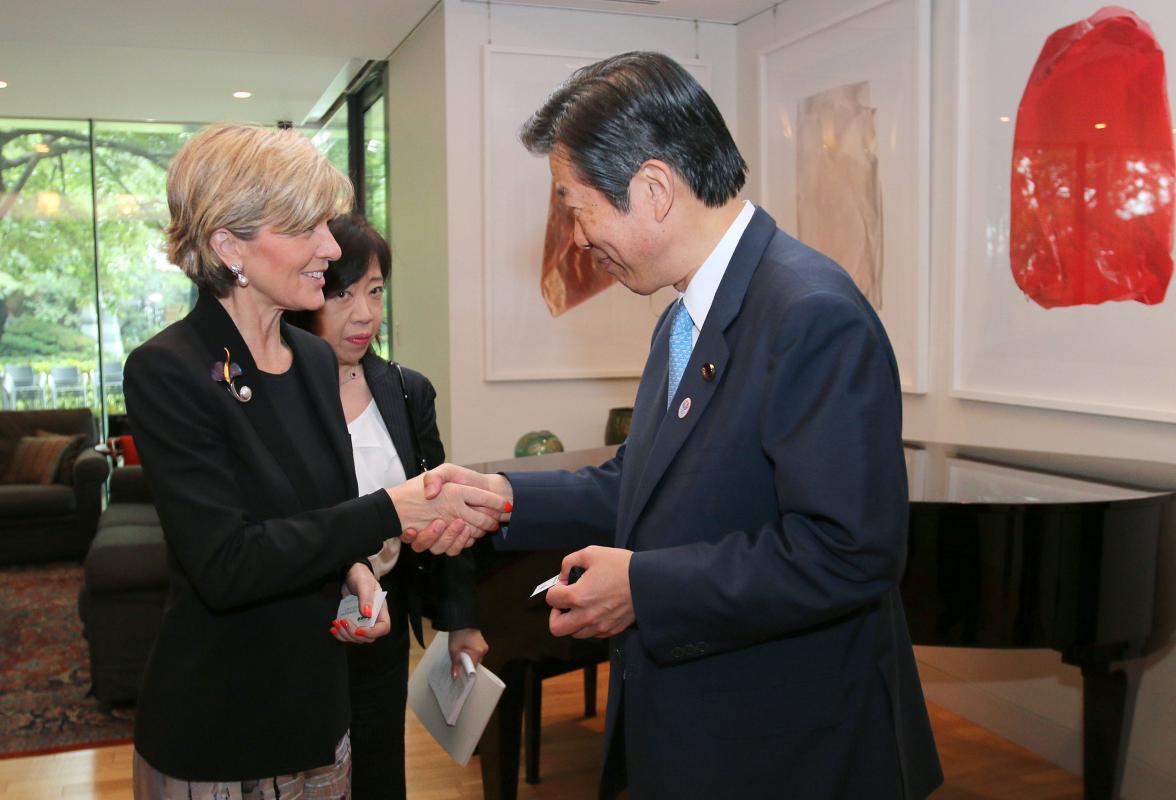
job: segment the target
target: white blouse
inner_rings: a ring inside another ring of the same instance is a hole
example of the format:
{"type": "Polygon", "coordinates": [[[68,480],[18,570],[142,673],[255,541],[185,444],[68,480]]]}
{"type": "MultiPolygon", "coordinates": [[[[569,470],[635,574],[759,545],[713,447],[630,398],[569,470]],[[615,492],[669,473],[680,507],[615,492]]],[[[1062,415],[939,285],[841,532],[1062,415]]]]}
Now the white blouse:
{"type": "MultiPolygon", "coordinates": [[[[351,437],[359,496],[403,483],[406,479],[406,472],[376,405],[373,399],[359,416],[347,425],[351,437]]],[[[368,558],[376,576],[381,577],[391,571],[397,561],[401,544],[399,538],[390,538],[385,541],[381,550],[368,558]]]]}

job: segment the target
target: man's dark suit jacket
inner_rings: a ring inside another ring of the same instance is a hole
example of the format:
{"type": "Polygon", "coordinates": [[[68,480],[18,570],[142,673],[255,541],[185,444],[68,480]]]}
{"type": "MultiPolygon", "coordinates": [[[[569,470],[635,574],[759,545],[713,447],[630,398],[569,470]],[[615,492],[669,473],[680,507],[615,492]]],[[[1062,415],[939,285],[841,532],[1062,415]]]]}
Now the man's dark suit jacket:
{"type": "Polygon", "coordinates": [[[348,492],[327,508],[305,507],[316,483],[296,451],[305,432],[289,431],[265,391],[255,391],[251,402],[241,403],[210,375],[213,363],[224,360],[226,346],[244,372],[237,383],[248,386],[258,369],[231,319],[216,299],[203,293],[191,313],[135,350],[126,361],[125,394],[132,428],[170,552],[169,591],[162,631],[149,660],[136,716],[135,747],[153,767],[172,777],[199,781],[252,779],[287,774],[331,763],[349,719],[345,649],[327,633],[338,606],[340,581],[348,566],[379,550],[385,538],[399,535],[400,525],[390,498],[382,490],[357,499],[353,457],[339,396],[336,360],[329,346],[317,337],[283,322],[281,334],[293,353],[293,369],[332,451],[320,469],[340,472],[348,492]]]}
{"type": "Polygon", "coordinates": [[[733,254],[668,413],[666,403],[669,326],[663,313],[638,390],[630,436],[612,461],[573,473],[511,473],[515,508],[503,548],[576,548],[595,543],[633,549],[629,573],[637,623],[613,640],[601,795],[610,797],[627,782],[634,798],[914,798],[928,795],[942,780],[897,586],[905,563],[908,497],[901,437],[901,392],[896,364],[882,324],[847,274],[837,264],[779,231],[770,216],[758,209],[733,254]]]}

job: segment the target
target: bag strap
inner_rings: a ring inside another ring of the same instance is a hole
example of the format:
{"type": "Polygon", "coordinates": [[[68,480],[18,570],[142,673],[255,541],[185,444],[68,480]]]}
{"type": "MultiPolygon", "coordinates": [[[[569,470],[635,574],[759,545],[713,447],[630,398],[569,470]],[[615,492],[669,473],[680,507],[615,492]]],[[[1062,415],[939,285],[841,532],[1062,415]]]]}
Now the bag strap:
{"type": "Polygon", "coordinates": [[[422,474],[430,468],[421,446],[417,429],[416,423],[407,389],[406,383],[401,365],[397,362],[392,362],[398,375],[412,442],[416,464],[422,474]]]}

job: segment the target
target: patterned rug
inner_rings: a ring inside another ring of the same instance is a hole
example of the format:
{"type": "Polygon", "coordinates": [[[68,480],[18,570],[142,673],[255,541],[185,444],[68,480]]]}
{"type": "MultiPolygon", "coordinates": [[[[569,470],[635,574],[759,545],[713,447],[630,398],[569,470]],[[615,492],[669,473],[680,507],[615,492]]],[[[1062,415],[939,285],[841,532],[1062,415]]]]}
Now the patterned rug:
{"type": "Polygon", "coordinates": [[[88,653],[77,609],[77,596],[82,584],[82,567],[77,563],[0,567],[0,758],[68,750],[131,741],[133,709],[106,709],[88,694],[90,683],[88,653]]]}

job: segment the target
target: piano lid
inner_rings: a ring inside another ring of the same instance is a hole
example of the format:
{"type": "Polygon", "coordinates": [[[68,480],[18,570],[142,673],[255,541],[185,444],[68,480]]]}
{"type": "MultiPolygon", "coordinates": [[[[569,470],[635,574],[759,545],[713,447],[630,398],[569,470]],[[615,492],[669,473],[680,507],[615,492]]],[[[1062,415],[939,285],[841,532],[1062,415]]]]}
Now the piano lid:
{"type": "Polygon", "coordinates": [[[1110,458],[1070,456],[1052,453],[975,447],[960,445],[905,442],[905,452],[910,500],[914,503],[1021,505],[1090,503],[1145,499],[1173,493],[1176,489],[1176,466],[1110,458]]]}

